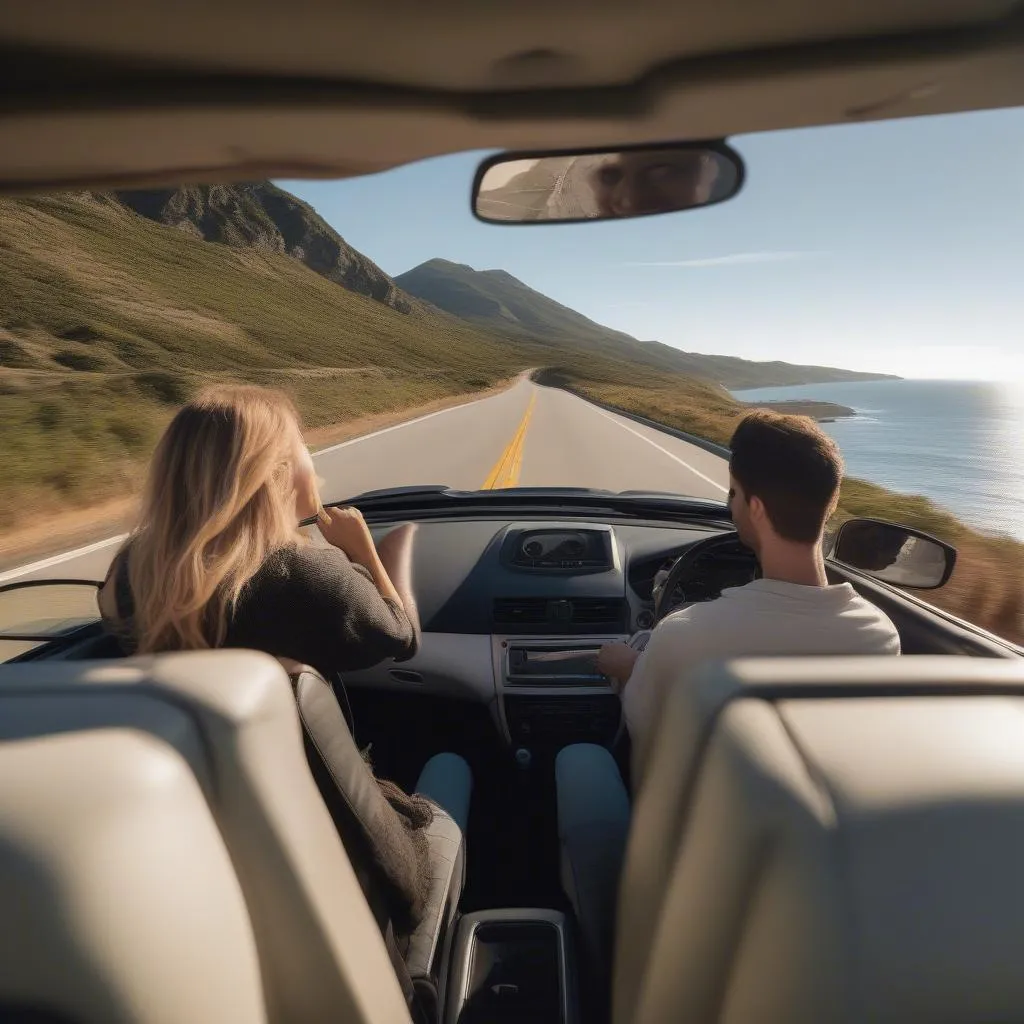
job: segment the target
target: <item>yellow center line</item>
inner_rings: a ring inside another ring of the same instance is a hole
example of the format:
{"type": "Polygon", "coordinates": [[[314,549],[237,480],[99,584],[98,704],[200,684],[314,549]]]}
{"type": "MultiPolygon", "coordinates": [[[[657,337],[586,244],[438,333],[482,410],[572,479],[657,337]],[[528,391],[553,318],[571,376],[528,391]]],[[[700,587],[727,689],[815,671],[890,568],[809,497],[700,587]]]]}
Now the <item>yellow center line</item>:
{"type": "Polygon", "coordinates": [[[517,485],[521,469],[523,448],[535,401],[535,394],[532,394],[524,416],[510,442],[504,450],[482,486],[482,489],[494,489],[512,487],[517,485]]]}

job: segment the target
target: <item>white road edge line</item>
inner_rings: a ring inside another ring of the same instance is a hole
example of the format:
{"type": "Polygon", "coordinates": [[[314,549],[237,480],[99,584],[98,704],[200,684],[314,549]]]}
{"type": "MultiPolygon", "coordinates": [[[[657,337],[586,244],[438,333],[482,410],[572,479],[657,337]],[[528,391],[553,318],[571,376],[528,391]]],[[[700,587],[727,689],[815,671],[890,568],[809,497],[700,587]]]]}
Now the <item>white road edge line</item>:
{"type": "MultiPolygon", "coordinates": [[[[21,577],[81,556],[87,555],[124,540],[128,534],[121,534],[100,541],[0,573],[0,584],[12,581],[21,577]]],[[[444,414],[467,408],[471,406],[497,397],[497,395],[490,395],[426,414],[416,418],[378,430],[314,452],[313,459],[341,449],[444,414]]]]}
{"type": "Polygon", "coordinates": [[[623,429],[646,442],[706,482],[725,493],[728,494],[728,487],[722,485],[698,470],[681,458],[663,447],[648,437],[624,423],[618,418],[595,406],[592,406],[600,415],[619,426],[623,429]]]}
{"type": "Polygon", "coordinates": [[[18,567],[0,574],[0,584],[8,582],[29,574],[75,558],[89,554],[122,541],[129,535],[122,534],[117,536],[98,541],[80,548],[49,557],[36,562],[18,567]]]}

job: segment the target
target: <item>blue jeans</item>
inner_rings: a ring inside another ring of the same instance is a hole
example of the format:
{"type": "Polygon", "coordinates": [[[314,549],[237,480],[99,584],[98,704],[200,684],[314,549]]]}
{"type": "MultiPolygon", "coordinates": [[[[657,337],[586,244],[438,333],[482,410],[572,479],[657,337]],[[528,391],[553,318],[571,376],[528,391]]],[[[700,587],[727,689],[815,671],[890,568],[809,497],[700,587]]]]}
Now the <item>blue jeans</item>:
{"type": "Polygon", "coordinates": [[[423,768],[414,791],[427,797],[442,807],[449,814],[465,836],[468,822],[469,807],[472,788],[472,775],[468,763],[461,757],[453,753],[441,753],[432,757],[423,768]]]}
{"type": "Polygon", "coordinates": [[[575,912],[584,943],[595,967],[610,972],[613,954],[618,886],[630,824],[630,800],[617,765],[608,748],[582,742],[563,748],[556,757],[555,770],[562,884],[575,912]]]}

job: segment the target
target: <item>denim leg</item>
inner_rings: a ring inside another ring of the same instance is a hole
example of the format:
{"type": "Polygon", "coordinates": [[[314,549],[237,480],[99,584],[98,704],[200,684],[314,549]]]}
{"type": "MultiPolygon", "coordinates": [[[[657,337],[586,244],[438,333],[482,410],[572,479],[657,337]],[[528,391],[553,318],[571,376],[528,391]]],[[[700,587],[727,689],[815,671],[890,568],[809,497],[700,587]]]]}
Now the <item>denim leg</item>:
{"type": "Polygon", "coordinates": [[[575,744],[560,750],[555,765],[559,837],[561,852],[563,886],[574,908],[584,942],[596,968],[610,971],[614,947],[614,932],[619,878],[623,862],[630,821],[630,801],[617,765],[607,748],[592,744],[575,744]]]}
{"type": "Polygon", "coordinates": [[[432,757],[426,764],[420,774],[415,791],[443,807],[453,819],[465,836],[468,821],[469,807],[472,788],[472,775],[468,764],[461,756],[451,753],[441,753],[432,757]]]}

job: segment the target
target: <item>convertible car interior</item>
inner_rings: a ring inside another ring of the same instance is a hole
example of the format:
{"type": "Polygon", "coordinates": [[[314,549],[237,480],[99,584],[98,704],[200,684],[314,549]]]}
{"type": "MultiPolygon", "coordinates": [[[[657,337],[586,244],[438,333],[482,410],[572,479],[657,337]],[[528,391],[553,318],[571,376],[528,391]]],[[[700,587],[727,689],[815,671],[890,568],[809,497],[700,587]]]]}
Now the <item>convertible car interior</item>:
{"type": "MultiPolygon", "coordinates": [[[[881,607],[900,631],[902,658],[752,658],[705,666],[670,690],[637,778],[615,686],[596,669],[595,654],[608,641],[638,642],[670,612],[759,577],[760,565],[734,532],[726,504],[661,495],[557,489],[469,492],[423,487],[354,498],[376,537],[402,522],[417,521],[413,573],[423,637],[414,657],[328,679],[243,649],[125,657],[95,612],[98,581],[28,579],[0,586],[3,608],[32,597],[32,614],[0,637],[14,652],[0,669],[0,1020],[39,1024],[477,1024],[912,1022],[983,1024],[1024,1020],[1024,650],[913,596],[948,580],[957,552],[916,529],[855,518],[829,539],[827,573],[881,607]],[[602,962],[559,843],[554,761],[562,748],[580,742],[610,749],[631,794],[631,817],[615,904],[614,955],[602,962]],[[412,790],[431,757],[457,753],[473,772],[468,814],[439,813],[430,827],[427,907],[411,936],[399,940],[373,838],[393,813],[370,775],[412,790]],[[864,539],[881,529],[934,554],[932,580],[864,557],[864,539]]],[[[680,139],[719,143],[733,134],[1024,104],[1024,17],[1011,0],[743,4],[571,3],[337,5],[185,0],[170,19],[160,3],[38,1],[0,11],[4,106],[0,113],[0,191],[6,194],[292,177],[350,177],[467,149],[579,151],[680,139]]]]}
{"type": "MultiPolygon", "coordinates": [[[[599,645],[649,629],[675,606],[709,599],[760,574],[756,558],[738,540],[721,508],[655,513],[651,499],[619,499],[601,512],[549,493],[527,520],[487,506],[512,500],[498,495],[448,495],[443,518],[423,494],[398,518],[394,495],[366,496],[363,512],[379,535],[400,519],[420,518],[414,569],[423,633],[418,654],[328,681],[308,671],[289,683],[277,661],[239,651],[127,659],[97,622],[83,624],[4,669],[7,737],[37,735],[33,756],[63,762],[68,743],[87,761],[116,733],[129,763],[138,755],[158,789],[110,793],[112,820],[139,821],[116,839],[81,813],[84,847],[114,845],[73,883],[100,892],[116,883],[149,816],[174,815],[189,800],[198,840],[179,835],[158,863],[191,879],[193,904],[176,897],[176,914],[205,904],[227,932],[209,943],[238,942],[260,969],[241,956],[237,971],[267,987],[267,1009],[280,997],[283,1019],[328,1019],[336,1009],[342,968],[340,888],[316,879],[345,868],[345,892],[362,894],[362,925],[382,939],[375,969],[398,981],[400,998],[437,1021],[602,1020],[617,998],[615,1020],[665,1020],[665,999],[680,1000],[681,1019],[706,1020],[715,999],[738,1002],[722,1019],[793,1019],[832,1019],[862,980],[843,975],[839,910],[821,911],[819,885],[837,901],[866,899],[878,915],[870,879],[911,886],[908,867],[919,858],[930,867],[920,895],[971,853],[936,837],[979,814],[998,830],[1001,802],[974,809],[953,784],[962,768],[984,805],[985,758],[973,722],[1002,720],[1015,737],[1015,695],[1024,682],[1020,659],[1010,647],[967,627],[958,630],[918,601],[841,562],[830,561],[828,572],[884,606],[899,628],[906,658],[887,660],[770,661],[721,669],[693,688],[633,789],[638,794],[620,901],[616,964],[602,962],[567,879],[556,821],[554,758],[569,743],[609,746],[628,780],[631,764],[618,696],[593,663],[599,645]],[[407,946],[396,948],[386,887],[372,855],[372,821],[390,812],[359,753],[369,746],[376,772],[411,791],[425,762],[442,750],[467,759],[475,780],[466,834],[444,813],[430,826],[431,888],[427,911],[407,946]],[[694,891],[680,897],[679,928],[658,939],[667,946],[692,941],[700,986],[680,986],[672,959],[654,979],[656,936],[650,929],[677,882],[714,901],[708,883],[736,886],[700,914],[724,917],[718,937],[683,926],[694,891]],[[228,855],[259,860],[241,867],[227,907],[211,894],[223,883],[188,866],[219,833],[228,855]],[[691,853],[678,834],[661,836],[650,818],[679,821],[710,813],[707,851],[691,853]],[[831,851],[833,829],[855,846],[867,835],[860,893],[831,851]],[[895,743],[884,768],[876,756],[846,764],[825,739],[846,723],[843,751],[883,748],[902,729],[908,748],[895,743]],[[313,913],[323,947],[290,963],[284,913],[300,934],[313,913]],[[761,741],[777,734],[780,779],[759,762],[761,741]],[[742,773],[772,789],[779,813],[749,792],[742,773]],[[716,810],[700,811],[694,788],[705,773],[713,793],[716,810]],[[309,828],[317,838],[301,850],[277,849],[309,828]],[[821,989],[797,984],[812,957],[821,989]],[[327,909],[304,905],[323,885],[331,890],[327,909]],[[934,763],[955,752],[957,760],[926,786],[934,763]],[[777,843],[785,863],[769,869],[762,860],[777,843]],[[807,935],[789,935],[775,915],[798,922],[807,935]],[[719,878],[727,849],[737,876],[719,878]],[[755,723],[734,737],[732,715],[755,723]],[[773,928],[796,944],[780,953],[773,928]],[[728,766],[711,755],[728,742],[728,766]],[[728,990],[705,989],[718,974],[728,990]],[[893,877],[878,856],[901,866],[893,877]]],[[[142,893],[105,900],[79,928],[105,928],[115,914],[127,945],[145,905],[142,893]]],[[[228,1019],[247,1020],[242,989],[198,985],[193,1019],[212,1019],[216,999],[240,1000],[228,1019]]],[[[133,986],[174,986],[171,949],[131,976],[133,986]]],[[[8,880],[16,903],[38,920],[37,896],[28,899],[16,857],[8,880]]],[[[953,930],[936,949],[959,929],[941,900],[917,911],[953,930]]],[[[58,828],[29,859],[58,844],[68,872],[79,869],[58,828]]],[[[913,1016],[914,986],[896,999],[900,1020],[913,1016]]],[[[94,992],[105,1019],[123,992],[94,992]]],[[[902,980],[886,940],[885,976],[902,980]]],[[[880,1008],[897,996],[874,978],[880,1008]]],[[[49,806],[34,788],[25,812],[49,806]]],[[[76,788],[101,783],[75,768],[76,788]]],[[[44,885],[64,891],[67,878],[47,875],[44,885]]],[[[63,806],[77,806],[74,788],[58,796],[63,806]]]]}

